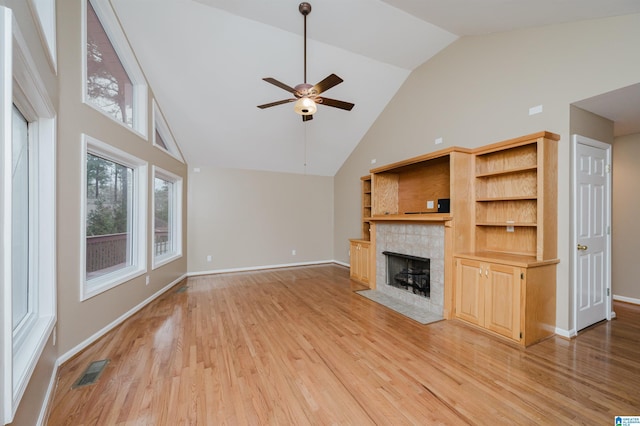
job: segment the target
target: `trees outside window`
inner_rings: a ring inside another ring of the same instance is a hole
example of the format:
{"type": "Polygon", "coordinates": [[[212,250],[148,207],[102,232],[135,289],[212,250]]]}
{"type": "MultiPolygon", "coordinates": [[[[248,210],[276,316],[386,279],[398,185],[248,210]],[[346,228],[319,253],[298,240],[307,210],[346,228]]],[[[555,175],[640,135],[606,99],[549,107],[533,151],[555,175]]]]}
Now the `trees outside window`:
{"type": "Polygon", "coordinates": [[[84,213],[82,266],[84,279],[81,294],[83,300],[132,279],[146,271],[146,219],[147,163],[112,146],[83,135],[85,150],[85,172],[83,196],[84,213]]]}
{"type": "Polygon", "coordinates": [[[119,122],[146,137],[147,132],[146,81],[124,36],[115,15],[108,2],[85,0],[85,102],[119,122]]]}
{"type": "Polygon", "coordinates": [[[182,179],[173,174],[155,167],[154,168],[154,196],[153,200],[154,206],[153,225],[154,233],[152,242],[154,249],[153,267],[155,268],[172,260],[181,256],[182,251],[181,248],[182,240],[181,236],[182,184],[182,179]]]}

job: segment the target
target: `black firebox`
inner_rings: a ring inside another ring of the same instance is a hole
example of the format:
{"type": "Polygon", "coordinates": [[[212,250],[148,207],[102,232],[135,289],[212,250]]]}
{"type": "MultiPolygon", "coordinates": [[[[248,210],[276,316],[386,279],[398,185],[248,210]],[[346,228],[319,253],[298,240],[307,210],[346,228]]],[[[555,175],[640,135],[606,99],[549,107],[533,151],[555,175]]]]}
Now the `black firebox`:
{"type": "Polygon", "coordinates": [[[416,256],[386,251],[382,252],[386,259],[387,284],[410,292],[425,297],[430,297],[430,259],[416,256]]]}

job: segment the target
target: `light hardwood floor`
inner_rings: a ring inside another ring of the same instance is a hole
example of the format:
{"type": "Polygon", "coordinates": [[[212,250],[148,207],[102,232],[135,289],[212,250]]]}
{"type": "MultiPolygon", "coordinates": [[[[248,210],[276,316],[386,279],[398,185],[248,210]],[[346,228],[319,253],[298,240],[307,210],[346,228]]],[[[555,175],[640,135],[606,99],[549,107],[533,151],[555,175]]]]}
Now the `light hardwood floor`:
{"type": "Polygon", "coordinates": [[[175,292],[185,282],[175,287],[60,368],[48,425],[262,425],[347,424],[352,425],[459,424],[612,425],[616,415],[640,415],[640,306],[615,304],[618,319],[595,326],[571,341],[555,337],[526,349],[509,345],[453,319],[423,326],[353,292],[361,287],[348,279],[348,270],[336,264],[245,273],[225,274],[187,279],[185,292],[175,292]],[[91,361],[106,358],[111,360],[96,384],[71,390],[71,386],[91,361]]]}

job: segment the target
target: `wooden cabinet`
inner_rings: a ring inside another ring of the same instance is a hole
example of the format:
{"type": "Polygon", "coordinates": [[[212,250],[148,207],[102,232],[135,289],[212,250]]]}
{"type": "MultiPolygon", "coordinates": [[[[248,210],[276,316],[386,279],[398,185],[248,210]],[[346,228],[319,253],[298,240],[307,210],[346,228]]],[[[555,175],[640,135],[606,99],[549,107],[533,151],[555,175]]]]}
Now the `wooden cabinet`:
{"type": "Polygon", "coordinates": [[[370,242],[363,240],[350,240],[350,278],[360,282],[369,286],[370,278],[370,267],[371,263],[370,256],[370,242]]]}
{"type": "Polygon", "coordinates": [[[560,136],[547,132],[546,131],[483,147],[474,152],[473,209],[471,230],[474,234],[471,251],[456,253],[455,299],[456,317],[527,346],[553,334],[555,330],[555,309],[556,299],[555,278],[557,247],[557,142],[560,136]]]}
{"type": "Polygon", "coordinates": [[[556,258],[557,242],[557,144],[558,136],[547,132],[484,147],[475,154],[475,251],[480,251],[515,254],[534,257],[537,261],[556,258]]]}
{"type": "Polygon", "coordinates": [[[371,175],[367,175],[362,177],[361,176],[362,199],[361,203],[362,209],[361,219],[362,229],[362,239],[366,241],[370,241],[371,224],[370,224],[372,213],[372,190],[371,175]]]}
{"type": "Polygon", "coordinates": [[[455,306],[457,318],[478,326],[525,346],[532,344],[555,333],[555,261],[531,263],[524,263],[515,256],[493,259],[485,259],[457,256],[455,260],[456,268],[456,301],[455,306]]]}
{"type": "Polygon", "coordinates": [[[455,211],[462,213],[468,209],[468,189],[472,177],[470,168],[471,160],[470,150],[454,147],[371,170],[372,176],[372,201],[371,210],[372,218],[376,220],[449,220],[455,211]],[[441,208],[439,210],[439,200],[443,200],[441,208]]]}

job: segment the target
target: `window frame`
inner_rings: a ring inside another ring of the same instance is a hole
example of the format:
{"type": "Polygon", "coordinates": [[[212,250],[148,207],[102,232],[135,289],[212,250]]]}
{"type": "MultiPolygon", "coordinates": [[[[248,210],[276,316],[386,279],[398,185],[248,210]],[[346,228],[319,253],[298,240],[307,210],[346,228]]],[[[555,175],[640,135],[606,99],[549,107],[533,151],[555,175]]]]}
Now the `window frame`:
{"type": "Polygon", "coordinates": [[[147,209],[148,163],[128,153],[88,135],[82,134],[81,164],[82,182],[81,207],[81,220],[80,301],[86,300],[131,280],[146,273],[147,231],[147,209]],[[95,277],[87,280],[86,267],[86,254],[87,196],[87,154],[92,154],[128,167],[133,170],[132,219],[130,235],[131,241],[131,254],[132,264],[118,270],[95,277]]]}
{"type": "Polygon", "coordinates": [[[148,141],[148,86],[143,73],[114,12],[109,2],[90,0],[82,0],[82,29],[81,33],[82,53],[82,102],[127,129],[148,141]],[[120,62],[124,68],[133,85],[132,126],[118,119],[96,105],[88,98],[87,77],[87,2],[90,2],[116,53],[120,62]]]}
{"type": "Polygon", "coordinates": [[[28,0],[28,4],[31,8],[32,14],[38,24],[38,30],[43,44],[46,48],[47,57],[54,73],[57,74],[57,47],[56,40],[57,36],[56,17],[56,0],[28,0]]]}
{"type": "Polygon", "coordinates": [[[152,229],[150,241],[150,247],[155,248],[155,179],[158,178],[173,183],[173,215],[168,225],[173,230],[172,252],[156,256],[155,251],[153,249],[152,264],[153,270],[182,257],[183,252],[182,247],[182,237],[183,179],[179,176],[154,165],[152,168],[152,186],[153,190],[152,207],[152,229]]]}
{"type": "Polygon", "coordinates": [[[163,114],[154,98],[152,104],[153,113],[152,117],[153,121],[153,132],[152,141],[154,146],[170,155],[184,164],[184,159],[179,148],[165,119],[163,114]],[[156,142],[156,131],[159,133],[167,147],[166,149],[156,142]]]}
{"type": "Polygon", "coordinates": [[[54,329],[57,317],[56,305],[56,113],[26,42],[10,9],[0,6],[0,46],[0,106],[0,127],[3,131],[0,140],[0,172],[3,184],[0,188],[0,223],[5,237],[0,248],[0,272],[4,284],[11,281],[12,196],[11,167],[12,110],[14,104],[28,122],[29,143],[32,148],[30,155],[30,196],[30,224],[29,285],[34,294],[33,300],[34,308],[28,329],[22,331],[23,335],[13,337],[11,285],[2,285],[2,314],[0,318],[0,330],[2,350],[0,356],[2,367],[0,374],[3,398],[0,408],[0,417],[6,424],[11,422],[38,362],[54,329]]]}

